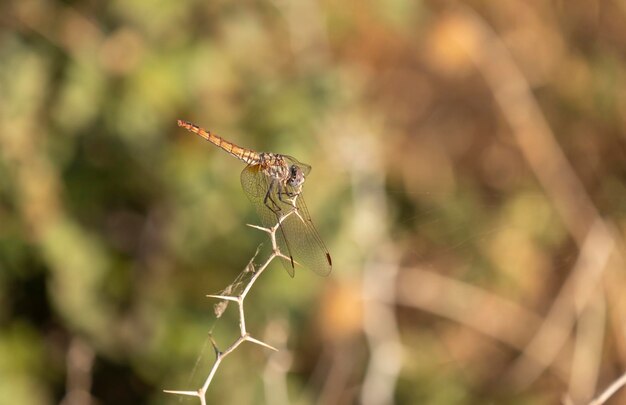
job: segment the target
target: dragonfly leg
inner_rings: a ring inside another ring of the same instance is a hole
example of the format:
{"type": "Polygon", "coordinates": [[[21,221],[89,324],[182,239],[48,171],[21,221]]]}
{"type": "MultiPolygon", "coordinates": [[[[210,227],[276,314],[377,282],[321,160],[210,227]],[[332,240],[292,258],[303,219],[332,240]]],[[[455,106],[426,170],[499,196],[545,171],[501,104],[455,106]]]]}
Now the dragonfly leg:
{"type": "Polygon", "coordinates": [[[278,186],[278,192],[277,192],[279,199],[282,203],[290,205],[293,209],[297,209],[295,205],[295,200],[294,202],[293,198],[298,196],[301,193],[299,192],[287,190],[285,189],[284,185],[280,184],[278,186]],[[285,201],[282,196],[287,196],[288,197],[292,199],[290,200],[285,201]]]}
{"type": "MultiPolygon", "coordinates": [[[[280,206],[275,202],[271,195],[272,195],[273,188],[275,187],[275,180],[272,180],[269,185],[268,189],[263,201],[267,208],[269,209],[276,214],[278,214],[281,210],[280,206]]],[[[280,191],[279,193],[279,200],[280,198],[280,191]]]]}
{"type": "MultiPolygon", "coordinates": [[[[275,180],[271,180],[268,190],[263,200],[266,207],[276,214],[277,218],[281,217],[280,216],[281,208],[272,197],[272,192],[274,187],[278,187],[277,193],[280,201],[284,203],[282,199],[282,188],[280,185],[276,186],[275,180]]],[[[284,232],[282,224],[278,218],[279,224],[279,228],[282,236],[282,240],[285,242],[287,252],[282,253],[288,255],[291,263],[291,269],[295,268],[294,260],[291,254],[291,249],[288,241],[284,232]]],[[[293,278],[293,271],[289,273],[293,278]]]]}
{"type": "Polygon", "coordinates": [[[285,195],[290,198],[298,196],[301,192],[300,190],[296,191],[291,191],[285,188],[284,189],[282,185],[279,185],[279,199],[284,202],[282,199],[282,196],[285,195]]]}

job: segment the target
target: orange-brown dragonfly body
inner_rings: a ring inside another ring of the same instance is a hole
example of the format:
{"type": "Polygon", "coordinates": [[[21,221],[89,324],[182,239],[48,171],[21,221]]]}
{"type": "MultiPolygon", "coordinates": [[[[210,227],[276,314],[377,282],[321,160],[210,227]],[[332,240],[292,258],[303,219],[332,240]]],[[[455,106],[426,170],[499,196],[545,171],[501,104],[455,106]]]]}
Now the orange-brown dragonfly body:
{"type": "Polygon", "coordinates": [[[328,275],[333,267],[330,255],[313,224],[302,195],[302,187],[306,177],[311,170],[310,166],[299,162],[293,157],[279,154],[259,152],[238,146],[187,121],[178,120],[178,125],[202,137],[247,164],[241,175],[242,188],[255,207],[264,226],[269,227],[275,226],[281,216],[294,209],[298,215],[289,215],[281,222],[280,231],[276,235],[277,244],[282,253],[291,257],[291,264],[284,263],[289,274],[293,277],[294,273],[293,265],[294,261],[322,275],[328,275]]]}

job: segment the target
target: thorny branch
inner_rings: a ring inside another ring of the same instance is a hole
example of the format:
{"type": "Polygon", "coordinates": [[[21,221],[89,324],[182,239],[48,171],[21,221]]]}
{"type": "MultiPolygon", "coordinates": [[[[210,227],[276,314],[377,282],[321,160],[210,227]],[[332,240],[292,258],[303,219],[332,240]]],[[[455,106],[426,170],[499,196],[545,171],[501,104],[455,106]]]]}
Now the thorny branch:
{"type": "Polygon", "coordinates": [[[230,301],[238,304],[240,336],[224,350],[220,350],[211,333],[209,337],[215,353],[215,361],[204,383],[199,389],[187,391],[181,390],[164,390],[164,392],[172,394],[199,397],[201,405],[206,405],[206,393],[216,372],[224,358],[236,349],[245,341],[251,342],[272,350],[279,351],[272,346],[251,336],[246,327],[244,304],[245,299],[256,281],[274,259],[279,258],[291,260],[291,258],[282,253],[277,245],[276,234],[283,222],[291,215],[296,215],[301,218],[296,207],[297,194],[289,201],[293,208],[279,217],[276,224],[270,228],[266,228],[254,225],[248,224],[249,227],[260,230],[269,234],[272,246],[272,254],[259,267],[255,269],[254,261],[259,252],[259,248],[246,267],[229,286],[218,295],[206,295],[221,301],[214,306],[216,317],[220,318],[230,301]],[[246,281],[247,277],[251,272],[252,276],[246,281]]]}

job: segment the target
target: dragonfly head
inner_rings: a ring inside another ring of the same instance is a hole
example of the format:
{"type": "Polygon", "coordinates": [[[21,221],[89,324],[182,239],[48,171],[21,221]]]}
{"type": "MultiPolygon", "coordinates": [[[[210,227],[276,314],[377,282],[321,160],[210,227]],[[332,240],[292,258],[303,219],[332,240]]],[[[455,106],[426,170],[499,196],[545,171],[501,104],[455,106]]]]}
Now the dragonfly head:
{"type": "Polygon", "coordinates": [[[289,177],[287,183],[291,186],[295,188],[299,188],[305,181],[305,177],[304,173],[300,167],[294,164],[289,167],[289,177]]]}

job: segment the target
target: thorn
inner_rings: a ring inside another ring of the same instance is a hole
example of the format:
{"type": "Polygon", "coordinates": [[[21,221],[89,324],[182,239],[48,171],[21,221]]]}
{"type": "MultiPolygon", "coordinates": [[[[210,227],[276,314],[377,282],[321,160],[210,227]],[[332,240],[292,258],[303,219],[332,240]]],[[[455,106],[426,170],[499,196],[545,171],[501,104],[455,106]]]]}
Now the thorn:
{"type": "Polygon", "coordinates": [[[245,224],[248,226],[252,228],[257,229],[268,233],[272,233],[271,232],[269,229],[255,225],[249,224],[245,224]]]}
{"type": "Polygon", "coordinates": [[[301,215],[299,211],[294,211],[296,216],[300,219],[300,221],[304,223],[305,221],[303,217],[301,215]]]}
{"type": "Polygon", "coordinates": [[[249,335],[246,335],[245,340],[249,341],[252,343],[254,343],[262,346],[272,350],[278,352],[279,350],[268,344],[254,338],[249,335]]]}
{"type": "Polygon", "coordinates": [[[287,256],[279,252],[277,255],[278,256],[286,260],[290,261],[292,268],[296,268],[295,267],[294,265],[303,266],[301,263],[294,259],[293,258],[292,256],[287,256]]]}
{"type": "Polygon", "coordinates": [[[295,265],[302,266],[302,264],[296,260],[291,256],[287,256],[283,254],[279,251],[275,251],[276,256],[277,256],[283,259],[288,260],[291,264],[293,269],[294,267],[295,269],[295,265]]]}
{"type": "Polygon", "coordinates": [[[279,251],[275,251],[274,253],[279,257],[283,259],[291,261],[293,260],[291,256],[287,256],[283,254],[279,251]]]}
{"type": "Polygon", "coordinates": [[[216,359],[220,357],[221,356],[221,352],[218,347],[217,343],[214,338],[212,334],[210,334],[209,337],[210,341],[215,353],[216,359]]]}
{"type": "Polygon", "coordinates": [[[180,395],[193,396],[200,397],[200,393],[197,391],[187,391],[167,390],[163,390],[163,392],[171,394],[180,395]]]}
{"type": "Polygon", "coordinates": [[[206,295],[206,297],[213,298],[230,301],[239,302],[239,297],[228,296],[218,295],[206,295]]]}

